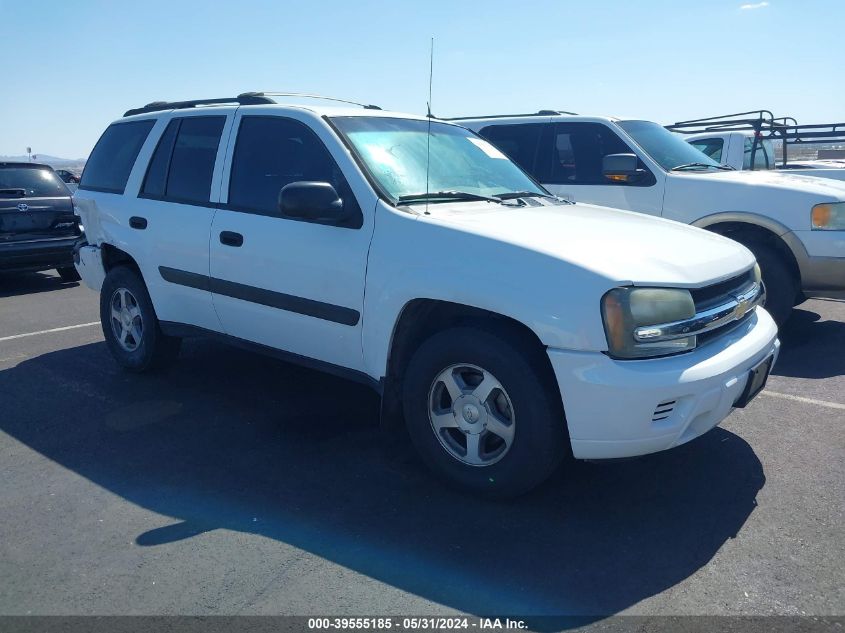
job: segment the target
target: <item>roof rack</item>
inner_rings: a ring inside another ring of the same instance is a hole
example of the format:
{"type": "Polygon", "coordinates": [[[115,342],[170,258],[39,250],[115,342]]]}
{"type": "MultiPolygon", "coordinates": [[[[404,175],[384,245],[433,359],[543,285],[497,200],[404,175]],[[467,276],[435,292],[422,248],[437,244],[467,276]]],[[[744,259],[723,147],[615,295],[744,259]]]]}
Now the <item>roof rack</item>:
{"type": "Polygon", "coordinates": [[[249,92],[243,93],[237,98],[255,98],[278,97],[287,97],[306,98],[331,101],[336,102],[360,106],[366,109],[377,110],[382,110],[379,106],[371,104],[365,104],[349,100],[326,96],[306,93],[262,91],[263,92],[249,92]]]}
{"type": "Polygon", "coordinates": [[[671,125],[665,126],[668,130],[685,134],[718,131],[745,131],[752,130],[756,132],[769,131],[783,127],[790,121],[796,123],[794,119],[787,117],[776,119],[770,110],[757,110],[677,122],[671,125]]]}
{"type": "Polygon", "coordinates": [[[246,92],[234,97],[193,100],[173,102],[159,101],[150,103],[140,108],[130,109],[124,113],[124,117],[152,112],[176,109],[183,109],[209,105],[229,104],[250,105],[273,104],[277,103],[270,97],[292,97],[325,100],[361,106],[366,109],[381,110],[379,106],[367,104],[331,97],[305,93],[283,92],[246,92]]]}
{"type": "Polygon", "coordinates": [[[799,125],[794,117],[775,117],[769,109],[739,113],[679,122],[666,126],[668,130],[684,134],[735,131],[754,131],[751,164],[754,165],[754,156],[761,141],[767,137],[782,140],[782,166],[788,163],[788,145],[828,142],[845,142],[845,123],[799,125]]]}
{"type": "Polygon", "coordinates": [[[545,116],[570,115],[577,116],[577,113],[566,111],[562,111],[546,109],[542,109],[537,112],[533,113],[507,114],[491,115],[454,117],[443,119],[445,120],[458,121],[462,120],[477,119],[483,118],[484,119],[511,118],[522,117],[545,116]]]}
{"type": "Polygon", "coordinates": [[[255,94],[246,93],[237,97],[231,97],[172,102],[160,101],[152,102],[140,108],[130,109],[124,113],[124,117],[145,113],[152,112],[176,109],[182,109],[191,108],[199,106],[235,103],[242,105],[273,104],[274,100],[255,94]]]}

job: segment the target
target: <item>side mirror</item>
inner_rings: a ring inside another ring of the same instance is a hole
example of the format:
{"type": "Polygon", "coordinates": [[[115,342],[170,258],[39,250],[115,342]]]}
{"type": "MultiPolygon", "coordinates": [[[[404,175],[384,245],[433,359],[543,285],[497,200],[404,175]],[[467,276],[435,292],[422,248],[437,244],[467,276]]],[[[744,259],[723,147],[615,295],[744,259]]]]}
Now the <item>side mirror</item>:
{"type": "Polygon", "coordinates": [[[639,160],[635,154],[631,153],[622,153],[620,154],[612,154],[604,156],[602,162],[602,168],[603,176],[607,179],[616,182],[632,183],[644,178],[646,171],[638,168],[639,160]]]}
{"type": "Polygon", "coordinates": [[[327,224],[340,224],[349,219],[350,215],[344,208],[343,202],[333,186],[329,182],[306,181],[297,181],[284,186],[280,191],[278,199],[278,208],[282,215],[327,224]]]}

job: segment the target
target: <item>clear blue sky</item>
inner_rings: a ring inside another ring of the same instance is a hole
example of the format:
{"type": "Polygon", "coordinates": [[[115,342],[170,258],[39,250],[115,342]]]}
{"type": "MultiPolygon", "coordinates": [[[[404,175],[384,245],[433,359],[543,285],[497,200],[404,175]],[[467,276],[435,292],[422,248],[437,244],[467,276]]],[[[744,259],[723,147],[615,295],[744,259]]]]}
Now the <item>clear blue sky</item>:
{"type": "Polygon", "coordinates": [[[226,96],[253,89],[313,92],[375,103],[389,109],[423,113],[427,96],[429,37],[435,36],[434,113],[440,116],[530,111],[547,108],[645,118],[662,122],[764,107],[807,123],[845,120],[845,78],[841,58],[841,27],[845,20],[845,1],[833,0],[711,0],[707,2],[599,1],[504,2],[331,0],[303,2],[237,0],[233,2],[203,0],[89,1],[1,0],[3,80],[0,101],[0,155],[22,154],[29,144],[34,152],[70,158],[85,157],[106,125],[128,109],[152,101],[226,96]]]}

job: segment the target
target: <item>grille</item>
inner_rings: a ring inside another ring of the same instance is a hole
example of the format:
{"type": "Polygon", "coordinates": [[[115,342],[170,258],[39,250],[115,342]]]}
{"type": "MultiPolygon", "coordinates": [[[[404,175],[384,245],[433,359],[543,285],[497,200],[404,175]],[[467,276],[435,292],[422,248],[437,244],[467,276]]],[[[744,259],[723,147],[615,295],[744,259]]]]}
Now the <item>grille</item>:
{"type": "Polygon", "coordinates": [[[745,273],[716,284],[702,288],[690,290],[697,312],[710,308],[722,303],[733,295],[739,293],[754,281],[753,276],[753,271],[749,271],[745,273]]]}
{"type": "MultiPolygon", "coordinates": [[[[724,303],[741,293],[748,290],[749,286],[754,283],[753,271],[749,271],[743,274],[733,277],[725,281],[702,288],[690,290],[692,295],[696,310],[699,313],[724,303]]],[[[754,311],[750,311],[741,318],[728,323],[715,329],[698,335],[698,346],[729,333],[748,321],[754,311]]]]}
{"type": "Polygon", "coordinates": [[[659,403],[654,411],[652,418],[652,422],[655,422],[667,419],[671,416],[674,410],[676,402],[675,400],[659,403]]]}

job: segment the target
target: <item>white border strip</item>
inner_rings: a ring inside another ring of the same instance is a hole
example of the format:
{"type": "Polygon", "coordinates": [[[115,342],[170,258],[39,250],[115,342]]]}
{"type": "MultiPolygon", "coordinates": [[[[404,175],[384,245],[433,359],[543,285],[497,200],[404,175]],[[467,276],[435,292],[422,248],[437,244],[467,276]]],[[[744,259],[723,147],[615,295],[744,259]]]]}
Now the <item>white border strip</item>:
{"type": "Polygon", "coordinates": [[[100,325],[99,321],[56,328],[40,331],[14,335],[0,338],[0,342],[33,336],[52,333],[93,326],[100,325]]]}
{"type": "Polygon", "coordinates": [[[812,404],[824,407],[841,410],[845,410],[845,404],[843,404],[815,399],[764,390],[761,394],[808,404],[812,404]]]}

